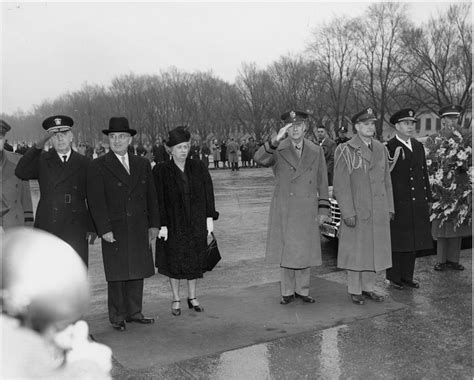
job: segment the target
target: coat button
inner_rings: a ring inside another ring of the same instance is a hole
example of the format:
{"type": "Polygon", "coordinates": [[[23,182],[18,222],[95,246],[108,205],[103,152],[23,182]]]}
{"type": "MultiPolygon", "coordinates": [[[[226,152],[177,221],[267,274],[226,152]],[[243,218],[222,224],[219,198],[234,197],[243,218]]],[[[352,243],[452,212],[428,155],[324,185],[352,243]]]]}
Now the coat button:
{"type": "Polygon", "coordinates": [[[415,190],[415,188],[413,187],[410,189],[415,190]]]}
{"type": "Polygon", "coordinates": [[[290,195],[291,196],[293,196],[295,194],[291,192],[290,195]]]}
{"type": "Polygon", "coordinates": [[[415,196],[414,198],[413,196],[412,200],[416,200],[415,196]]]}
{"type": "Polygon", "coordinates": [[[413,177],[410,177],[410,180],[413,180],[413,177]]]}

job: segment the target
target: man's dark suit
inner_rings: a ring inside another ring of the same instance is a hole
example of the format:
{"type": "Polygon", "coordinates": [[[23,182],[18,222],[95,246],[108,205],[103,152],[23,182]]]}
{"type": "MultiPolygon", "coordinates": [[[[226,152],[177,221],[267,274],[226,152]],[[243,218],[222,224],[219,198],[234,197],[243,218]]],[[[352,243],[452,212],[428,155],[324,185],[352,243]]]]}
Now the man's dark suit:
{"type": "Polygon", "coordinates": [[[143,287],[143,279],[152,276],[155,272],[148,234],[148,229],[152,227],[159,228],[159,216],[157,198],[152,176],[150,163],[147,159],[133,155],[128,156],[129,160],[130,174],[129,175],[113,151],[109,151],[107,154],[94,160],[90,166],[87,178],[87,190],[91,212],[99,237],[112,231],[116,241],[112,243],[102,240],[102,249],[105,273],[109,291],[108,297],[109,313],[109,318],[112,323],[121,322],[128,318],[141,318],[143,287]]]}

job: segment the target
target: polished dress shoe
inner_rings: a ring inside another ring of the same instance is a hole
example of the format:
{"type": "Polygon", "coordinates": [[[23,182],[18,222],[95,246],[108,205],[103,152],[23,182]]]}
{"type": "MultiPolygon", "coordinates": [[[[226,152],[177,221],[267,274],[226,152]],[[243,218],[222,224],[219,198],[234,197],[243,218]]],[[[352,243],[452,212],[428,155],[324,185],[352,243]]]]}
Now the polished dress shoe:
{"type": "Polygon", "coordinates": [[[281,297],[280,304],[284,305],[288,304],[294,300],[294,296],[292,295],[290,296],[283,296],[281,297]]]}
{"type": "Polygon", "coordinates": [[[449,261],[446,261],[446,267],[452,269],[456,270],[461,271],[465,269],[464,266],[458,263],[449,261]]]}
{"type": "Polygon", "coordinates": [[[381,295],[373,291],[362,291],[362,295],[367,298],[372,300],[376,302],[382,302],[384,301],[384,297],[381,295]]]}
{"type": "Polygon", "coordinates": [[[116,330],[119,331],[124,331],[126,329],[126,325],[124,321],[119,321],[121,322],[111,322],[112,327],[116,330]]]}
{"type": "Polygon", "coordinates": [[[154,318],[148,318],[143,316],[139,318],[126,318],[126,322],[132,322],[142,324],[152,324],[155,322],[154,318]]]}
{"type": "Polygon", "coordinates": [[[308,295],[304,296],[297,293],[295,293],[295,297],[298,298],[302,299],[303,302],[310,303],[315,303],[315,299],[312,297],[308,295]]]}
{"type": "Polygon", "coordinates": [[[189,299],[189,297],[187,300],[189,309],[194,309],[194,311],[199,312],[203,312],[204,310],[204,308],[198,303],[197,302],[196,298],[189,299]],[[193,304],[192,301],[196,301],[196,304],[193,304]]]}
{"type": "Polygon", "coordinates": [[[406,286],[413,288],[419,288],[420,286],[418,282],[413,280],[402,280],[402,283],[406,286]]]}
{"type": "Polygon", "coordinates": [[[404,288],[403,284],[395,281],[389,280],[388,279],[389,285],[389,286],[395,289],[400,290],[404,289],[404,288]]]}
{"type": "Polygon", "coordinates": [[[172,307],[176,304],[178,304],[179,307],[180,305],[180,300],[176,300],[178,301],[172,301],[172,306],[171,311],[172,315],[177,316],[181,315],[181,311],[180,307],[176,308],[172,307]]]}
{"type": "Polygon", "coordinates": [[[359,305],[363,305],[365,302],[365,301],[362,295],[352,294],[350,294],[352,302],[359,305]]]}
{"type": "Polygon", "coordinates": [[[434,270],[437,271],[445,271],[447,267],[446,264],[447,263],[436,263],[434,266],[434,270]]]}

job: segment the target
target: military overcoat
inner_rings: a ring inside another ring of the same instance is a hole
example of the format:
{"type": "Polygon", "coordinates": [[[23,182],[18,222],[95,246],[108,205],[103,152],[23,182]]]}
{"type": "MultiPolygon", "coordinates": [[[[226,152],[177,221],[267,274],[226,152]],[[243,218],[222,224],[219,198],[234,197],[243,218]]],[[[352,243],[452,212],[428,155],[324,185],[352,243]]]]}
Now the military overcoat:
{"type": "Polygon", "coordinates": [[[21,226],[33,226],[33,210],[29,182],[18,178],[15,174],[15,169],[18,162],[21,157],[19,154],[9,152],[4,150],[2,159],[0,159],[0,185],[2,200],[0,211],[0,221],[4,230],[14,227],[21,226]]]}
{"type": "Polygon", "coordinates": [[[102,240],[102,249],[106,281],[121,281],[145,278],[153,275],[155,270],[148,235],[148,229],[152,227],[159,228],[159,216],[157,198],[149,161],[144,158],[129,154],[130,176],[113,152],[109,150],[107,154],[94,160],[89,168],[87,178],[87,192],[92,216],[99,236],[112,231],[116,241],[112,243],[102,240]]]}
{"type": "Polygon", "coordinates": [[[357,271],[380,271],[391,267],[390,219],[389,212],[394,212],[392,188],[387,151],[384,145],[378,141],[373,140],[373,152],[357,135],[349,141],[338,146],[335,155],[334,193],[340,207],[342,219],[356,217],[356,227],[348,227],[341,219],[338,254],[338,267],[345,269],[357,271]]]}
{"type": "Polygon", "coordinates": [[[51,233],[64,240],[73,247],[87,265],[88,261],[88,243],[86,237],[86,232],[93,232],[94,229],[88,208],[86,190],[86,182],[87,168],[91,160],[72,150],[67,164],[63,163],[54,148],[46,152],[32,146],[18,162],[15,173],[18,177],[24,180],[37,179],[40,187],[40,197],[35,216],[35,227],[51,233]]]}
{"type": "Polygon", "coordinates": [[[295,149],[289,138],[281,142],[277,148],[273,149],[268,142],[261,146],[255,154],[254,160],[264,166],[271,166],[275,177],[275,186],[270,208],[266,248],[266,262],[275,263],[287,268],[299,269],[322,264],[319,223],[319,214],[328,215],[329,211],[327,169],[322,148],[305,139],[304,140],[301,158],[299,160],[295,149]]]}
{"type": "Polygon", "coordinates": [[[429,203],[432,199],[424,149],[423,145],[415,139],[411,139],[412,151],[395,137],[388,141],[387,146],[390,156],[394,161],[391,170],[391,176],[395,214],[394,218],[391,222],[391,240],[392,250],[396,252],[407,252],[424,250],[432,248],[431,224],[429,218],[429,203]]]}

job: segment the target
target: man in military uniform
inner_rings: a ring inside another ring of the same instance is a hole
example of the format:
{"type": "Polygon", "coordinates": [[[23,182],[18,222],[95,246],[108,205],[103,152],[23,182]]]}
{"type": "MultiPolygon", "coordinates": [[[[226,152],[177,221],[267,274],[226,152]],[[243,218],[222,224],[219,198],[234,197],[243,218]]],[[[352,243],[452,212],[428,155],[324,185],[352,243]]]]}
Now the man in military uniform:
{"type": "Polygon", "coordinates": [[[432,248],[431,226],[429,216],[429,204],[432,200],[424,149],[423,145],[412,137],[415,131],[415,125],[417,121],[414,110],[409,107],[395,112],[390,119],[390,123],[396,128],[396,135],[386,143],[391,160],[391,175],[395,213],[394,218],[391,223],[392,267],[386,270],[386,277],[392,287],[396,289],[401,289],[405,286],[418,289],[419,283],[413,280],[414,269],[417,251],[427,250],[432,248]]]}
{"type": "Polygon", "coordinates": [[[50,116],[42,122],[42,126],[47,132],[46,136],[34,144],[18,162],[15,172],[16,176],[24,180],[38,179],[41,194],[36,213],[35,227],[50,232],[70,244],[81,257],[86,265],[88,264],[88,238],[94,235],[94,229],[87,205],[86,194],[86,178],[89,159],[72,150],[71,145],[73,138],[72,130],[73,122],[72,118],[62,115],[50,116]],[[41,151],[48,140],[52,143],[53,148],[46,152],[41,151]]]}
{"type": "Polygon", "coordinates": [[[19,154],[12,153],[4,150],[5,135],[11,129],[10,125],[3,120],[0,120],[0,188],[2,192],[1,196],[0,215],[0,225],[5,230],[12,227],[21,226],[33,226],[33,210],[29,182],[22,180],[15,176],[15,169],[17,164],[21,157],[19,154]]]}
{"type": "MultiPolygon", "coordinates": [[[[444,271],[447,269],[464,270],[464,266],[459,263],[462,239],[463,236],[468,236],[472,234],[471,226],[464,224],[456,228],[452,221],[443,222],[442,226],[436,218],[432,222],[432,235],[437,241],[437,262],[433,269],[437,271],[444,271]]],[[[463,111],[463,107],[459,105],[451,104],[440,108],[439,113],[441,120],[441,129],[438,133],[429,137],[433,139],[437,137],[447,140],[451,137],[454,131],[459,124],[460,117],[463,111]]],[[[468,173],[460,173],[460,175],[468,176],[468,173]]]]}
{"type": "Polygon", "coordinates": [[[308,115],[305,111],[292,110],[281,115],[281,119],[285,122],[285,126],[281,128],[277,135],[260,147],[254,157],[255,161],[264,166],[271,166],[276,178],[276,184],[271,204],[266,249],[266,262],[279,264],[281,268],[281,304],[287,304],[299,297],[303,302],[314,303],[314,298],[309,295],[310,275],[310,266],[322,265],[319,227],[328,217],[330,204],[328,195],[327,170],[323,151],[321,147],[304,138],[307,128],[307,121],[308,115]]]}
{"type": "Polygon", "coordinates": [[[341,211],[341,222],[338,253],[338,267],[347,270],[348,280],[348,290],[353,303],[361,305],[365,303],[365,298],[381,303],[385,299],[374,291],[375,273],[391,267],[390,230],[390,221],[394,213],[392,190],[387,149],[383,144],[373,138],[377,118],[372,108],[366,107],[351,118],[358,133],[349,141],[338,146],[335,155],[334,192],[341,211]]]}

